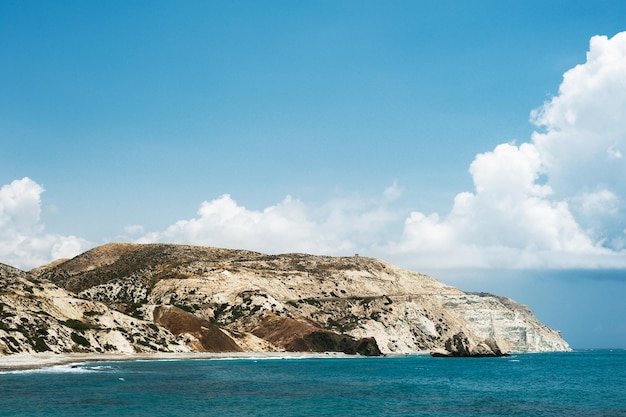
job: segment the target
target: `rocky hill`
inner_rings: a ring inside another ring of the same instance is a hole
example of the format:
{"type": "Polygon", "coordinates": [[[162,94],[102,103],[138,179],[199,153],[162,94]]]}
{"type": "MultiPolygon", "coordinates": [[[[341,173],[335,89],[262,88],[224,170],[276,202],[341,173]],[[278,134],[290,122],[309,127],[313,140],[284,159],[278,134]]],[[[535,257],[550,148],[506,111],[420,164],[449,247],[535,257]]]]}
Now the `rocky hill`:
{"type": "Polygon", "coordinates": [[[47,350],[62,351],[335,351],[373,355],[384,353],[411,353],[428,350],[451,355],[490,355],[513,351],[561,351],[570,349],[559,333],[540,323],[528,308],[504,297],[463,292],[422,274],[397,268],[379,260],[361,257],[330,257],[299,254],[269,255],[248,251],[165,244],[108,244],[89,251],[72,259],[39,268],[28,273],[4,266],[0,270],[4,290],[0,295],[0,350],[7,352],[47,350]]]}
{"type": "Polygon", "coordinates": [[[102,352],[123,353],[163,351],[168,352],[187,352],[191,350],[183,340],[179,340],[170,332],[148,321],[126,315],[109,308],[106,304],[81,298],[45,280],[38,279],[33,275],[0,263],[0,354],[6,354],[26,352],[102,352]]]}

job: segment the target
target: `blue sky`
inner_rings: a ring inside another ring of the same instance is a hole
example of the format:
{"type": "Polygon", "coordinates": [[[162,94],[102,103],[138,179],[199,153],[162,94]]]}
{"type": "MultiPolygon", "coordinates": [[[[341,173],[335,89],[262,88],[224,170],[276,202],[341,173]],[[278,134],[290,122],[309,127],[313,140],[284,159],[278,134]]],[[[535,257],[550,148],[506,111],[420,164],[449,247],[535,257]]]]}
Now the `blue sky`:
{"type": "Polygon", "coordinates": [[[475,1],[471,2],[373,1],[259,2],[59,1],[2,1],[0,10],[0,261],[25,269],[111,241],[170,242],[242,248],[271,253],[294,251],[338,255],[361,253],[429,274],[466,290],[497,292],[529,305],[546,324],[560,329],[573,347],[626,347],[626,182],[626,121],[626,76],[625,3],[621,1],[475,1]]]}

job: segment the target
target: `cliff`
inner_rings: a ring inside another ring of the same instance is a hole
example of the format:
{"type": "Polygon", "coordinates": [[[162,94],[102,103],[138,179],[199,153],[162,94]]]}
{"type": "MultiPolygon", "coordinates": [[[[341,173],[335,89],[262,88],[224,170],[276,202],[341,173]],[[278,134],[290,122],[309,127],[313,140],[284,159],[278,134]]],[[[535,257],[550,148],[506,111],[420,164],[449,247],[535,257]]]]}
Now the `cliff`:
{"type": "Polygon", "coordinates": [[[504,297],[463,292],[422,274],[400,269],[382,261],[363,257],[331,257],[300,254],[270,255],[247,251],[165,244],[109,244],[94,249],[72,259],[42,267],[28,273],[4,266],[0,270],[4,291],[0,295],[2,326],[0,330],[0,350],[10,352],[46,349],[57,351],[79,350],[98,351],[186,351],[338,351],[371,355],[382,353],[411,353],[428,350],[444,350],[462,335],[468,346],[480,346],[480,353],[570,350],[560,334],[540,323],[528,308],[504,297]],[[75,320],[84,324],[81,331],[71,327],[75,320]],[[88,339],[89,345],[77,342],[78,336],[88,339]]]}

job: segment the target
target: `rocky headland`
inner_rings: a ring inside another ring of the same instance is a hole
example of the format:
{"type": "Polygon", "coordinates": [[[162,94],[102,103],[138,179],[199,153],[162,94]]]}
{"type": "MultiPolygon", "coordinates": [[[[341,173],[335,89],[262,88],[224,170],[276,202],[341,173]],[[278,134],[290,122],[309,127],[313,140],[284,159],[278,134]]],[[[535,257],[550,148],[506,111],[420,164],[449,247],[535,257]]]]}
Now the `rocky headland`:
{"type": "Polygon", "coordinates": [[[0,353],[4,355],[44,352],[61,353],[136,354],[189,352],[339,352],[364,355],[431,353],[440,356],[499,356],[509,352],[566,351],[570,348],[558,332],[540,323],[528,308],[504,297],[483,293],[467,293],[422,274],[398,268],[380,260],[356,256],[335,257],[300,254],[268,255],[249,251],[167,244],[106,244],[69,260],[61,260],[28,272],[0,264],[0,353]]]}

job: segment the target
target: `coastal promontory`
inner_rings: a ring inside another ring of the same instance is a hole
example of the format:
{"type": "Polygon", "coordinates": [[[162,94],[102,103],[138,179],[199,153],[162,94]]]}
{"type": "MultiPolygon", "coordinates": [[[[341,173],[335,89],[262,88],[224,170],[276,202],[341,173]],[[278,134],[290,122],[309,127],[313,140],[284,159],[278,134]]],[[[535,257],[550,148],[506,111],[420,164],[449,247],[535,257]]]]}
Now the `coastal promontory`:
{"type": "Polygon", "coordinates": [[[137,244],[115,243],[95,248],[72,259],[58,261],[31,271],[23,271],[0,263],[0,354],[47,352],[143,353],[148,352],[340,352],[365,355],[406,354],[429,351],[456,356],[496,356],[507,352],[566,351],[570,348],[558,332],[539,322],[529,308],[505,297],[482,293],[468,293],[444,284],[429,276],[399,268],[380,260],[358,256],[336,257],[301,254],[269,255],[250,251],[167,244],[137,244]]]}

